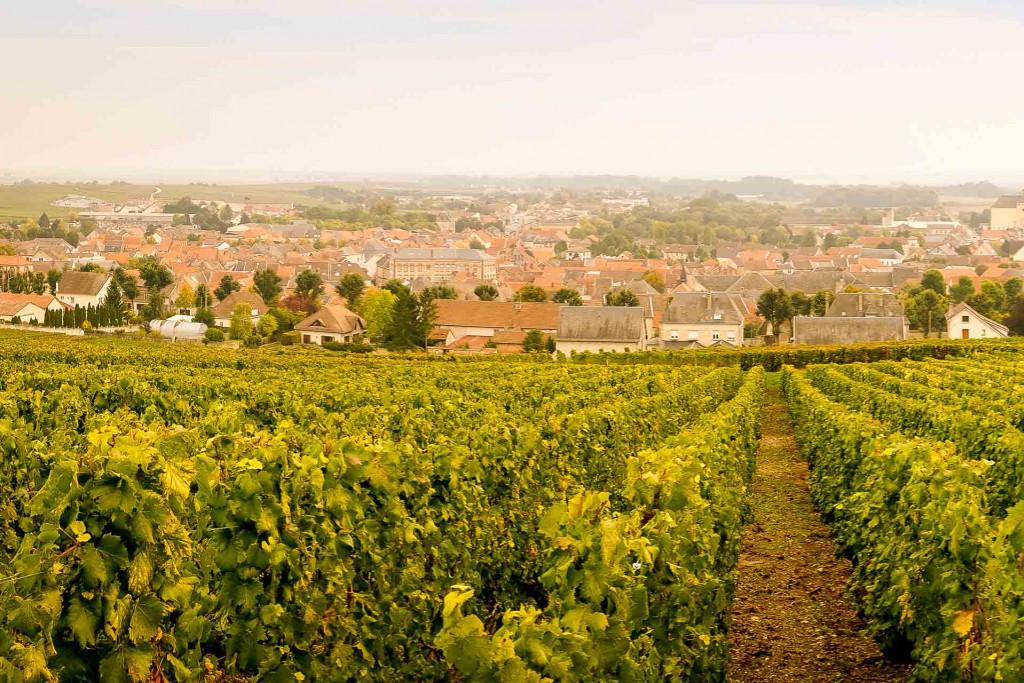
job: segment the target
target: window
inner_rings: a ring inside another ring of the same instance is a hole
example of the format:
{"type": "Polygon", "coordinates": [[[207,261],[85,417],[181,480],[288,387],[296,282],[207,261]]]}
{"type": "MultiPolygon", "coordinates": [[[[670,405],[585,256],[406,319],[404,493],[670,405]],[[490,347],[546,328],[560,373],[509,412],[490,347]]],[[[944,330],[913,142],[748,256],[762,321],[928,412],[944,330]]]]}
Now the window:
{"type": "Polygon", "coordinates": [[[962,323],[969,323],[970,321],[970,316],[968,315],[963,315],[962,318],[962,323]]]}
{"type": "Polygon", "coordinates": [[[720,338],[720,334],[718,330],[714,330],[712,333],[712,340],[717,342],[720,338]]]}
{"type": "Polygon", "coordinates": [[[694,330],[690,330],[688,333],[688,339],[692,341],[693,341],[697,340],[699,336],[699,332],[694,330]]]}
{"type": "Polygon", "coordinates": [[[728,341],[733,342],[736,340],[736,333],[731,331],[727,333],[727,337],[728,341]]]}
{"type": "Polygon", "coordinates": [[[981,333],[981,337],[985,337],[986,335],[987,330],[984,328],[982,328],[981,333]]]}
{"type": "Polygon", "coordinates": [[[670,339],[674,340],[678,340],[679,336],[679,335],[678,331],[674,330],[670,332],[670,339]]]}

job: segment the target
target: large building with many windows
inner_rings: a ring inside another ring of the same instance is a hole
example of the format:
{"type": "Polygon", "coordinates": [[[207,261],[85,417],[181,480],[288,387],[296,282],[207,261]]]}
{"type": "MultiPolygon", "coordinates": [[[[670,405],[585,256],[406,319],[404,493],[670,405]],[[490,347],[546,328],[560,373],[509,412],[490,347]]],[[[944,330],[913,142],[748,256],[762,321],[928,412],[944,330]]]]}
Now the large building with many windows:
{"type": "Polygon", "coordinates": [[[496,262],[494,257],[479,249],[441,248],[403,248],[395,251],[390,258],[390,277],[410,281],[419,278],[424,278],[430,281],[439,282],[451,279],[458,273],[468,273],[474,278],[484,280],[494,279],[496,275],[496,262]]]}

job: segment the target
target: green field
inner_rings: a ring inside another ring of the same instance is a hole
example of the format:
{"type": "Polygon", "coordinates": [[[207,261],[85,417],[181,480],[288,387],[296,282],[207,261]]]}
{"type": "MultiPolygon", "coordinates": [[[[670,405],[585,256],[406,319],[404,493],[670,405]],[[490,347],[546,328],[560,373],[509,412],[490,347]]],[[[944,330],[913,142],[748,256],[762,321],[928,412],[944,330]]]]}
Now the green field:
{"type": "MultiPolygon", "coordinates": [[[[53,202],[67,195],[79,195],[111,202],[123,202],[147,199],[154,190],[155,185],[143,184],[42,183],[29,184],[12,184],[0,185],[0,221],[18,218],[36,218],[45,211],[50,217],[70,217],[78,210],[53,206],[53,202]]],[[[299,184],[207,185],[157,185],[162,189],[159,199],[174,200],[186,196],[195,200],[307,205],[323,204],[322,200],[305,193],[316,183],[299,184]]]]}

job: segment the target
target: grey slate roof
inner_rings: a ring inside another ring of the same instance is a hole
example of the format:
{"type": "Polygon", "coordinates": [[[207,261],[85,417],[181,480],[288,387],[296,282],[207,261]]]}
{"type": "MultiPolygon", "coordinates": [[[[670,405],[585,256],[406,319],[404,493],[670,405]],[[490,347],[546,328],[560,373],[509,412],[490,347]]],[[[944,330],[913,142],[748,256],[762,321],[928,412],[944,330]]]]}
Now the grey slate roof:
{"type": "Polygon", "coordinates": [[[639,342],[644,336],[645,332],[644,309],[639,307],[617,307],[613,306],[593,307],[576,307],[564,306],[560,308],[557,337],[559,341],[597,341],[620,342],[639,342]]]}
{"type": "Polygon", "coordinates": [[[663,316],[662,323],[709,323],[716,322],[724,324],[739,324],[743,322],[744,318],[734,300],[730,295],[724,292],[684,292],[675,295],[663,316]]]}
{"type": "Polygon", "coordinates": [[[861,292],[857,293],[838,293],[827,312],[828,317],[888,317],[904,315],[904,308],[896,296],[890,293],[876,293],[861,292]]]}
{"type": "Polygon", "coordinates": [[[494,257],[481,250],[475,249],[449,248],[402,248],[396,250],[394,254],[394,260],[468,260],[493,261],[494,257]]]}
{"type": "Polygon", "coordinates": [[[1000,196],[990,208],[1010,208],[1015,209],[1018,203],[1024,202],[1024,196],[1018,195],[1013,195],[1009,196],[1000,196]]]}
{"type": "Polygon", "coordinates": [[[84,295],[95,296],[99,294],[110,275],[104,273],[71,271],[63,274],[58,283],[57,291],[62,294],[84,295]]]}

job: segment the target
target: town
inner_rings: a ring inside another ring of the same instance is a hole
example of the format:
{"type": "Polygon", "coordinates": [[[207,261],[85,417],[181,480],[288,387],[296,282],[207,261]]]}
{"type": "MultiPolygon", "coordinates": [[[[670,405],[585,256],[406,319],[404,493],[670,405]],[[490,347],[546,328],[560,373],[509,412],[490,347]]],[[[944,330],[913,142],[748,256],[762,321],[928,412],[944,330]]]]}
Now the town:
{"type": "Polygon", "coordinates": [[[68,334],[139,333],[174,341],[256,346],[267,343],[320,345],[343,350],[420,350],[436,354],[620,352],[797,344],[839,344],[935,337],[974,339],[1024,334],[1024,196],[981,182],[961,191],[991,196],[989,207],[967,212],[939,204],[937,192],[920,188],[813,188],[774,178],[746,178],[718,190],[705,187],[651,187],[651,182],[580,182],[575,189],[487,185],[446,191],[317,185],[304,190],[318,202],[308,205],[255,202],[225,190],[223,200],[161,199],[161,188],[136,185],[138,198],[116,203],[70,193],[51,203],[51,210],[71,209],[67,217],[10,218],[4,227],[0,259],[0,322],[68,334]]]}

